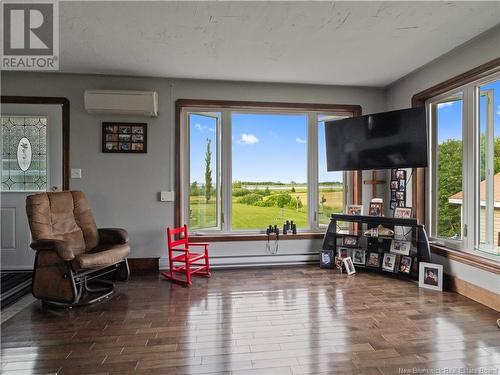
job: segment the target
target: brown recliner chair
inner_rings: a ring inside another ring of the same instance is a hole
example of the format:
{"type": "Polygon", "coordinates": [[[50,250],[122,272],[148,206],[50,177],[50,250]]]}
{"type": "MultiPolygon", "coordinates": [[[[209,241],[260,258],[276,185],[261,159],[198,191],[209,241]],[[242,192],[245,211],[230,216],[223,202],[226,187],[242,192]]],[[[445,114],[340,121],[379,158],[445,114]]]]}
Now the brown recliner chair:
{"type": "Polygon", "coordinates": [[[121,229],[103,228],[98,230],[85,195],[79,191],[65,191],[34,194],[26,198],[26,208],[33,241],[30,247],[36,251],[32,288],[33,295],[45,303],[68,307],[96,302],[108,297],[113,293],[114,281],[129,279],[129,270],[127,260],[130,250],[127,231],[121,229]]]}

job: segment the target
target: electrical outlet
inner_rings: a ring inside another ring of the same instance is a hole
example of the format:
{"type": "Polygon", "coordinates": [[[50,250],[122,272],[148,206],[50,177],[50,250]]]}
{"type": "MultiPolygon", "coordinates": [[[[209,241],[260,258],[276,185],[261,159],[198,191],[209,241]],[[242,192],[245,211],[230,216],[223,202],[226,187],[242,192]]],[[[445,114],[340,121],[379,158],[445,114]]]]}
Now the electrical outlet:
{"type": "Polygon", "coordinates": [[[163,202],[170,202],[174,201],[174,192],[172,191],[161,191],[160,194],[160,201],[163,202]]]}

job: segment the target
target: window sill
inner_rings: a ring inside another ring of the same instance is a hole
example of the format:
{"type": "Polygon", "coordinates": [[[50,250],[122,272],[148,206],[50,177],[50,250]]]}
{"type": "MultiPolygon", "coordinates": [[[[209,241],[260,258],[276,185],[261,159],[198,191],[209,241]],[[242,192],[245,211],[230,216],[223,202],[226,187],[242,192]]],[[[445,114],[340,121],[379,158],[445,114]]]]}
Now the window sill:
{"type": "MultiPolygon", "coordinates": [[[[267,234],[253,234],[218,234],[214,235],[210,234],[204,235],[193,235],[189,237],[190,242],[229,242],[252,241],[267,241],[267,234]]],[[[279,240],[298,240],[317,239],[321,239],[324,237],[324,233],[320,232],[307,232],[309,233],[304,233],[281,235],[279,236],[279,240]]],[[[271,236],[271,239],[274,240],[274,236],[271,236]]]]}
{"type": "Polygon", "coordinates": [[[500,259],[499,261],[484,257],[478,254],[457,250],[446,247],[433,244],[430,244],[431,251],[435,254],[443,257],[469,265],[490,272],[497,274],[500,274],[500,259]]]}

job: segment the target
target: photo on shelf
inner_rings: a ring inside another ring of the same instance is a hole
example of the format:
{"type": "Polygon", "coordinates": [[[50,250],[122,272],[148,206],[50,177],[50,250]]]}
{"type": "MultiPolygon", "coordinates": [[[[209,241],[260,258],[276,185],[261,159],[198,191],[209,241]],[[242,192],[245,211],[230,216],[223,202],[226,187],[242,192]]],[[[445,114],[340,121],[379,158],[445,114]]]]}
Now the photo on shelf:
{"type": "Polygon", "coordinates": [[[372,267],[380,268],[380,253],[376,252],[370,252],[368,255],[368,260],[367,258],[366,264],[367,266],[372,267]]]}
{"type": "Polygon", "coordinates": [[[391,241],[391,243],[390,252],[395,254],[404,255],[409,255],[411,247],[411,241],[399,240],[395,240],[395,239],[391,241]]]}
{"type": "Polygon", "coordinates": [[[404,170],[397,170],[396,173],[396,179],[401,180],[406,180],[406,171],[404,170]]]}
{"type": "Polygon", "coordinates": [[[334,259],[335,257],[334,250],[321,250],[320,255],[320,268],[328,268],[330,269],[335,268],[335,264],[334,259]]]}
{"type": "Polygon", "coordinates": [[[345,247],[358,247],[359,245],[359,240],[357,236],[345,235],[344,234],[342,245],[345,247]]]}
{"type": "Polygon", "coordinates": [[[369,211],[369,216],[375,216],[379,217],[383,216],[384,207],[383,203],[374,202],[370,202],[369,211]]]}
{"type": "Polygon", "coordinates": [[[410,207],[396,207],[394,211],[394,218],[408,219],[412,218],[412,208],[410,207]]]}
{"type": "Polygon", "coordinates": [[[406,187],[406,181],[404,180],[399,180],[399,185],[398,189],[401,191],[404,191],[406,187]]]}
{"type": "Polygon", "coordinates": [[[347,205],[346,208],[346,214],[351,215],[359,216],[363,215],[363,205],[347,205]]]}
{"type": "Polygon", "coordinates": [[[356,271],[353,263],[351,257],[347,257],[343,259],[343,263],[345,268],[348,275],[351,275],[355,273],[356,271]]]}
{"type": "Polygon", "coordinates": [[[353,249],[352,252],[352,260],[354,264],[365,265],[365,260],[366,254],[365,250],[359,249],[353,249]]]}
{"type": "Polygon", "coordinates": [[[412,258],[408,256],[402,256],[399,266],[399,272],[401,273],[410,274],[412,261],[412,258]]]}
{"type": "Polygon", "coordinates": [[[383,263],[382,264],[382,268],[384,271],[393,272],[394,272],[396,263],[396,254],[384,253],[383,263]]]}
{"type": "Polygon", "coordinates": [[[399,184],[398,180],[393,180],[390,182],[390,186],[391,190],[397,190],[399,188],[399,184]]]}
{"type": "Polygon", "coordinates": [[[397,191],[396,194],[396,200],[401,201],[405,200],[405,192],[403,191],[397,191]]]}
{"type": "Polygon", "coordinates": [[[419,263],[419,287],[424,288],[442,291],[443,285],[443,267],[442,265],[423,262],[419,263]]]}
{"type": "Polygon", "coordinates": [[[339,248],[338,251],[338,255],[341,259],[342,258],[350,257],[351,253],[351,249],[345,248],[339,248]]]}

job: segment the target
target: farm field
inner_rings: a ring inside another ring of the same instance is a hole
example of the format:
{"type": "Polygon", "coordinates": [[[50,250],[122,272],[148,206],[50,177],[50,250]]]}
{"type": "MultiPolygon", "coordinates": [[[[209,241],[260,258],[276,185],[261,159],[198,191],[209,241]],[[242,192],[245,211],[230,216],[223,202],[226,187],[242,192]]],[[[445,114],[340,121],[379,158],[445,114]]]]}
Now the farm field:
{"type": "MultiPolygon", "coordinates": [[[[269,186],[270,195],[264,198],[264,200],[275,195],[286,193],[290,194],[292,198],[300,200],[302,207],[298,208],[285,207],[281,208],[276,206],[264,207],[241,203],[239,201],[239,197],[232,197],[232,230],[255,229],[260,229],[264,230],[269,224],[278,225],[280,229],[285,220],[292,220],[296,223],[298,228],[308,228],[307,215],[307,193],[305,187],[295,187],[295,192],[291,192],[290,187],[279,185],[269,186]]],[[[215,227],[217,222],[216,217],[216,200],[212,197],[207,204],[204,196],[190,196],[190,203],[191,215],[189,224],[190,228],[194,230],[204,228],[215,227]]],[[[330,214],[343,212],[344,208],[342,187],[336,186],[333,187],[320,185],[319,197],[320,201],[319,207],[320,221],[321,224],[329,224],[330,214]],[[320,203],[323,197],[323,204],[320,203]]]]}

